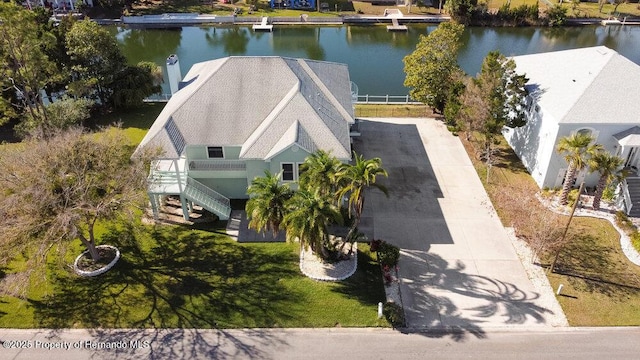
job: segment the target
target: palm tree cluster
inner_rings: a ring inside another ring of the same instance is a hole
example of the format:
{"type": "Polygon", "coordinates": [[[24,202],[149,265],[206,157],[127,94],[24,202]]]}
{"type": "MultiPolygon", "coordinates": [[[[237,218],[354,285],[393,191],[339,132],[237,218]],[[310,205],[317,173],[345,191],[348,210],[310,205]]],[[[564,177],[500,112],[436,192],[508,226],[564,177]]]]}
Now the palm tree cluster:
{"type": "Polygon", "coordinates": [[[565,206],[568,202],[568,195],[575,180],[578,173],[582,170],[586,168],[591,172],[598,172],[600,176],[594,193],[593,206],[596,210],[600,208],[601,198],[606,187],[611,181],[615,180],[619,181],[625,177],[626,173],[623,168],[624,163],[623,159],[610,153],[604,149],[602,145],[595,143],[595,139],[589,134],[578,132],[569,136],[560,139],[556,150],[563,155],[565,160],[569,166],[566,173],[560,198],[560,203],[565,206]]]}
{"type": "Polygon", "coordinates": [[[291,183],[281,182],[281,173],[275,174],[265,170],[265,177],[255,178],[248,189],[249,199],[246,206],[249,227],[257,231],[269,231],[275,236],[282,230],[286,231],[288,241],[299,240],[303,248],[310,248],[316,255],[325,260],[330,260],[336,255],[329,238],[329,227],[334,224],[342,225],[349,222],[348,239],[355,239],[358,235],[357,227],[361,219],[364,203],[364,188],[375,187],[387,194],[386,188],[375,181],[378,175],[387,176],[387,172],[382,167],[381,158],[366,159],[354,152],[353,164],[346,164],[324,151],[320,150],[307,157],[301,166],[297,192],[291,189],[291,183]],[[346,199],[346,209],[343,204],[346,199]]]}

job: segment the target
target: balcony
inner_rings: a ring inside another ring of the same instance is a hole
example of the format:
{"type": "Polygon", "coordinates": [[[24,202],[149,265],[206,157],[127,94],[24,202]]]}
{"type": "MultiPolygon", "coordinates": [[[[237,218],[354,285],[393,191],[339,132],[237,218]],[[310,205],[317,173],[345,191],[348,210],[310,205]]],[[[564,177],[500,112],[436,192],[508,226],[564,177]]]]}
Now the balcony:
{"type": "Polygon", "coordinates": [[[246,165],[244,161],[238,160],[193,160],[189,162],[189,171],[246,171],[246,165]]]}

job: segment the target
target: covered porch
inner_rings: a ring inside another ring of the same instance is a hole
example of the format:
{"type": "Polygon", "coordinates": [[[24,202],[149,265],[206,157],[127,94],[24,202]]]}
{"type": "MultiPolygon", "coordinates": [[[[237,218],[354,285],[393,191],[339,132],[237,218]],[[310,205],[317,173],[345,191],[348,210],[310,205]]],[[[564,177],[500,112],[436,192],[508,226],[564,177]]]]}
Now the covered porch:
{"type": "Polygon", "coordinates": [[[624,167],[628,173],[627,178],[621,182],[618,191],[618,200],[617,202],[618,208],[623,209],[627,215],[634,217],[640,217],[640,126],[635,126],[622,132],[612,135],[617,142],[615,154],[624,160],[624,167]]]}
{"type": "Polygon", "coordinates": [[[179,196],[184,216],[188,220],[188,204],[182,195],[185,189],[187,176],[186,169],[186,160],[183,158],[179,159],[157,159],[152,161],[147,179],[147,191],[150,201],[154,219],[158,219],[159,210],[161,206],[163,196],[179,196]]]}
{"type": "Polygon", "coordinates": [[[147,179],[147,190],[150,200],[154,218],[157,219],[162,202],[162,196],[179,196],[184,220],[189,220],[189,215],[193,208],[193,203],[198,204],[208,211],[216,215],[222,220],[227,220],[231,212],[230,200],[226,197],[194,179],[188,176],[187,160],[183,158],[178,159],[159,159],[152,161],[150,168],[150,173],[147,179]]]}

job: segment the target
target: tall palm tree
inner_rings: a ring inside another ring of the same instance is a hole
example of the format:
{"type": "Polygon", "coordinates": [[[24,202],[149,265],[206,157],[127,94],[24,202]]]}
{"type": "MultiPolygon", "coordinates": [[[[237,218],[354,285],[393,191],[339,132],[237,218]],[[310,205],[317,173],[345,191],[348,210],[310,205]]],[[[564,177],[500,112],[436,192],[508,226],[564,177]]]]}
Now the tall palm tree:
{"type": "Polygon", "coordinates": [[[280,230],[286,211],[286,203],[293,197],[293,192],[287,183],[281,185],[280,180],[281,174],[273,174],[265,169],[265,176],[256,178],[252,182],[247,191],[250,196],[245,208],[249,222],[249,227],[257,231],[270,231],[275,238],[280,230]]]}
{"type": "Polygon", "coordinates": [[[620,176],[624,177],[623,164],[624,166],[624,159],[613,155],[606,151],[598,151],[589,158],[588,163],[590,171],[596,171],[600,173],[600,177],[596,187],[593,202],[593,208],[597,210],[600,208],[600,204],[603,192],[605,188],[612,179],[620,176]]]}
{"type": "Polygon", "coordinates": [[[328,259],[331,255],[328,249],[329,239],[328,226],[332,223],[341,223],[342,219],[341,215],[337,207],[330,198],[321,194],[317,191],[310,191],[306,189],[302,189],[297,191],[288,204],[288,212],[285,214],[283,224],[286,230],[287,240],[292,241],[298,238],[303,248],[311,247],[311,250],[317,255],[324,259],[328,259]]]}
{"type": "Polygon", "coordinates": [[[337,183],[338,179],[337,175],[342,164],[338,159],[323,150],[319,150],[306,158],[305,161],[301,166],[301,173],[299,181],[300,188],[312,191],[318,191],[322,195],[334,197],[338,187],[337,183]]]}
{"type": "Polygon", "coordinates": [[[366,160],[363,156],[354,152],[354,164],[343,164],[338,174],[338,176],[343,184],[338,191],[339,199],[348,194],[348,200],[349,216],[354,215],[351,231],[358,226],[362,213],[365,199],[364,194],[365,188],[371,186],[376,187],[388,196],[388,190],[382,185],[376,183],[377,175],[388,176],[387,171],[382,168],[382,162],[380,158],[374,158],[366,160]]]}
{"type": "Polygon", "coordinates": [[[584,168],[590,155],[601,148],[601,145],[593,144],[594,138],[590,135],[589,135],[578,132],[574,134],[560,139],[557,147],[557,151],[564,156],[565,159],[569,166],[566,173],[560,199],[560,203],[565,206],[568,202],[568,195],[571,189],[577,173],[584,168]]]}

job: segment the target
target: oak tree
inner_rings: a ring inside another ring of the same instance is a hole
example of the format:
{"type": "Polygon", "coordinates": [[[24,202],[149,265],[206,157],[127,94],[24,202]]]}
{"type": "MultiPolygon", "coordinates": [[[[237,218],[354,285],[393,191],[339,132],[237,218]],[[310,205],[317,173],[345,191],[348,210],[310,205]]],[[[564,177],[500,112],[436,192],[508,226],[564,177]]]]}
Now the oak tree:
{"type": "Polygon", "coordinates": [[[44,140],[32,138],[17,145],[5,148],[0,159],[0,189],[0,219],[0,231],[3,235],[0,241],[0,261],[5,263],[20,254],[27,257],[31,268],[42,265],[50,249],[54,248],[62,254],[69,243],[78,240],[86,247],[94,261],[101,259],[96,247],[95,225],[98,221],[114,219],[128,213],[133,215],[133,210],[143,204],[146,175],[145,163],[149,157],[144,155],[130,159],[133,147],[121,130],[113,128],[89,135],[77,127],[64,131],[60,131],[44,140]]]}
{"type": "Polygon", "coordinates": [[[454,77],[460,70],[457,60],[458,51],[461,45],[460,38],[464,30],[464,26],[453,22],[443,22],[433,32],[426,36],[422,34],[414,52],[403,58],[406,77],[403,85],[411,88],[409,93],[412,98],[428,105],[438,112],[443,114],[447,99],[454,83],[454,77]]]}

